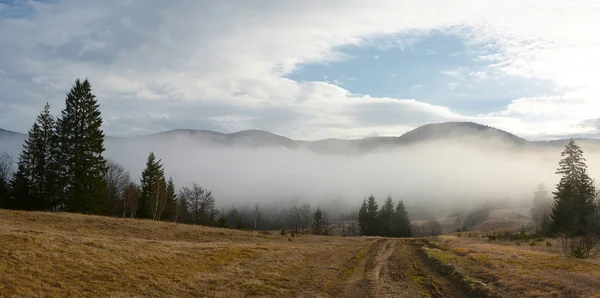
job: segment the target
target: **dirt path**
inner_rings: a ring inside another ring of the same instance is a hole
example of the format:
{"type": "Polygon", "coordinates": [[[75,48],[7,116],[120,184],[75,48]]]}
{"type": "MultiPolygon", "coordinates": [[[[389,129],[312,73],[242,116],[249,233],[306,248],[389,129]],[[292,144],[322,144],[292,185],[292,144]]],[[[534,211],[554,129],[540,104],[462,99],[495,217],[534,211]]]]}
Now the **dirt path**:
{"type": "Polygon", "coordinates": [[[345,297],[468,297],[465,293],[447,277],[434,270],[428,263],[426,259],[422,258],[419,249],[424,244],[416,240],[379,238],[373,241],[368,248],[363,248],[367,254],[364,261],[354,263],[357,268],[346,281],[346,291],[340,296],[345,297]]]}

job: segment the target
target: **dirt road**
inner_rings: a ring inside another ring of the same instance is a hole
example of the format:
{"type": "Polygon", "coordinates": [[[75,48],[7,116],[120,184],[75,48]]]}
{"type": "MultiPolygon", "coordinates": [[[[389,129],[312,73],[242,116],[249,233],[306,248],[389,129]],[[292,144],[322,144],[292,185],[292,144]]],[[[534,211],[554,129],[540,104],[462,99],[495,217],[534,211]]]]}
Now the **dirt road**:
{"type": "Polygon", "coordinates": [[[455,285],[449,277],[441,274],[435,270],[423,255],[419,248],[426,243],[416,240],[392,239],[377,238],[373,240],[368,247],[363,248],[366,252],[366,257],[357,263],[352,275],[346,281],[346,291],[340,296],[347,297],[469,297],[459,286],[455,285]]]}

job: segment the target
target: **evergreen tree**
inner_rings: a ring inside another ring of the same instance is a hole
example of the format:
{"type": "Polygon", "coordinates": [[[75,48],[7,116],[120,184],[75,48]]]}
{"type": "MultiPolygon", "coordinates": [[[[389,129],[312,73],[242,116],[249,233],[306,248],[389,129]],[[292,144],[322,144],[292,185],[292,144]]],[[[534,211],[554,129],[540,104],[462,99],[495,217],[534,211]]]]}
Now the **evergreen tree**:
{"type": "Polygon", "coordinates": [[[101,128],[102,122],[101,114],[96,97],[92,92],[90,83],[86,78],[82,83],[78,78],[66,98],[65,106],[57,125],[60,152],[59,157],[61,164],[60,171],[65,209],[72,212],[76,212],[96,214],[105,214],[108,208],[106,192],[106,182],[104,178],[107,171],[106,159],[102,156],[104,149],[104,134],[101,128]]]}
{"type": "Polygon", "coordinates": [[[587,173],[587,169],[581,148],[571,140],[560,155],[564,158],[559,163],[559,167],[556,173],[562,175],[561,179],[554,194],[554,203],[551,214],[552,228],[552,233],[564,233],[570,236],[576,236],[585,235],[590,230],[591,216],[593,212],[595,193],[593,182],[587,173]]]}
{"type": "Polygon", "coordinates": [[[141,180],[141,193],[138,206],[137,215],[140,218],[153,218],[157,196],[159,196],[158,190],[162,179],[164,181],[164,171],[160,160],[157,160],[155,155],[152,151],[148,156],[145,169],[142,171],[141,180]]]}
{"type": "Polygon", "coordinates": [[[174,220],[175,215],[176,211],[176,207],[178,202],[177,198],[176,191],[172,177],[169,177],[166,188],[166,199],[165,206],[162,218],[166,220],[174,220]]]}
{"type": "Polygon", "coordinates": [[[374,196],[371,194],[369,198],[367,200],[367,221],[368,225],[367,230],[367,235],[374,236],[379,235],[378,226],[378,205],[376,201],[374,196]]]}
{"type": "Polygon", "coordinates": [[[321,207],[318,207],[314,215],[313,220],[312,234],[318,235],[322,235],[324,229],[323,224],[324,226],[323,219],[323,214],[320,208],[321,207]]]}
{"type": "Polygon", "coordinates": [[[21,155],[18,162],[18,169],[13,180],[13,184],[14,188],[13,197],[16,208],[30,210],[51,210],[56,208],[59,204],[59,195],[56,183],[58,177],[58,167],[56,155],[57,139],[55,129],[55,122],[54,118],[50,113],[50,108],[47,102],[41,113],[38,117],[30,130],[21,155]]]}
{"type": "Polygon", "coordinates": [[[542,223],[545,219],[544,220],[544,215],[549,213],[552,207],[552,202],[544,185],[544,184],[540,183],[537,187],[536,191],[534,193],[533,202],[533,206],[531,210],[532,219],[537,226],[538,224],[538,229],[542,229],[542,223]]]}
{"type": "Polygon", "coordinates": [[[405,206],[401,199],[396,206],[396,209],[394,213],[394,218],[393,222],[392,235],[395,237],[412,237],[412,232],[410,220],[405,206]]]}
{"type": "Polygon", "coordinates": [[[24,146],[25,148],[19,157],[17,171],[13,176],[10,182],[10,193],[11,201],[9,204],[12,208],[24,210],[39,210],[41,203],[39,199],[33,195],[32,191],[31,166],[31,160],[28,154],[28,140],[26,140],[24,146]]]}
{"type": "Polygon", "coordinates": [[[358,217],[360,233],[363,235],[367,235],[369,226],[368,223],[367,204],[366,199],[364,199],[360,209],[359,212],[358,217]]]}
{"type": "Polygon", "coordinates": [[[392,232],[392,228],[394,215],[394,204],[391,196],[388,196],[386,200],[382,206],[380,211],[378,215],[378,221],[377,219],[378,227],[378,235],[387,237],[391,236],[392,232]]]}

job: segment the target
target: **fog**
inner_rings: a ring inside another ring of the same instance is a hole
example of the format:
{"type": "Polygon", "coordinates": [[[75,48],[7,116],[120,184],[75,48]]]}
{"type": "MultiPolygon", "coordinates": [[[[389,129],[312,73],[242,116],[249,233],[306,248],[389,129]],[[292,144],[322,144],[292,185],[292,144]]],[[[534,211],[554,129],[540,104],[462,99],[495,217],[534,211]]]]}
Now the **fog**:
{"type": "MultiPolygon", "coordinates": [[[[505,203],[509,207],[528,207],[537,184],[543,182],[551,190],[559,179],[555,172],[560,156],[561,147],[528,149],[517,150],[496,141],[487,140],[480,144],[446,141],[429,142],[361,154],[320,154],[307,149],[290,149],[279,147],[248,148],[208,146],[199,144],[184,136],[168,142],[137,140],[124,145],[120,142],[107,145],[106,156],[124,165],[134,177],[138,177],[144,165],[148,152],[153,151],[163,162],[166,174],[173,177],[178,188],[195,182],[213,191],[219,205],[223,207],[258,203],[262,206],[274,205],[284,207],[306,202],[312,205],[344,211],[357,208],[364,198],[372,194],[381,202],[390,194],[395,200],[404,199],[412,214],[421,208],[442,215],[459,210],[474,208],[488,202],[505,203]]],[[[585,152],[591,166],[599,160],[597,153],[585,152]]],[[[598,172],[593,166],[589,169],[593,178],[598,172]]]]}
{"type": "MultiPolygon", "coordinates": [[[[461,140],[431,141],[362,153],[319,153],[305,148],[291,149],[280,147],[216,146],[206,144],[190,137],[181,136],[165,139],[160,137],[128,139],[107,138],[105,157],[121,164],[128,170],[133,179],[138,180],[149,152],[153,151],[163,163],[166,176],[172,176],[178,188],[196,183],[213,191],[219,208],[225,208],[234,204],[240,208],[258,203],[264,208],[287,208],[293,205],[307,203],[337,212],[355,211],[364,198],[373,194],[380,203],[390,194],[395,201],[404,200],[411,214],[416,215],[426,210],[428,214],[442,216],[456,211],[472,209],[487,203],[500,203],[507,207],[529,207],[534,190],[541,181],[552,191],[559,178],[555,173],[560,158],[561,146],[527,146],[523,148],[516,148],[499,140],[461,140]]],[[[582,145],[592,179],[600,175],[600,149],[582,145]]],[[[21,139],[0,139],[0,151],[7,151],[16,157],[21,147],[21,139]]]]}

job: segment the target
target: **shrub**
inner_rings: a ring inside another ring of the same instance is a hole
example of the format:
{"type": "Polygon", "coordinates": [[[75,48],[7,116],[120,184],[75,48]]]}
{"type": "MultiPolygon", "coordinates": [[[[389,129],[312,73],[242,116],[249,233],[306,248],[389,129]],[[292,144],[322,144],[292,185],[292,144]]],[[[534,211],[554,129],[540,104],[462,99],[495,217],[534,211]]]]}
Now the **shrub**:
{"type": "Polygon", "coordinates": [[[547,247],[551,247],[553,245],[551,240],[547,240],[545,243],[547,247]]]}
{"type": "Polygon", "coordinates": [[[534,241],[530,241],[529,244],[531,246],[535,246],[536,244],[536,242],[534,241]]]}
{"type": "Polygon", "coordinates": [[[461,233],[459,232],[457,235],[457,237],[462,237],[461,233]]]}
{"type": "Polygon", "coordinates": [[[281,229],[281,235],[284,236],[286,235],[286,233],[285,229],[281,229]]]}
{"type": "Polygon", "coordinates": [[[515,244],[518,246],[520,246],[520,241],[515,241],[515,244]]]}

